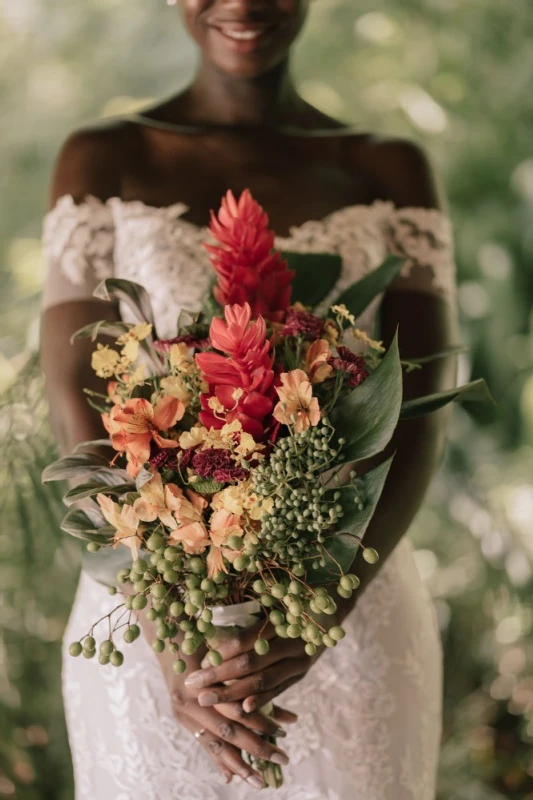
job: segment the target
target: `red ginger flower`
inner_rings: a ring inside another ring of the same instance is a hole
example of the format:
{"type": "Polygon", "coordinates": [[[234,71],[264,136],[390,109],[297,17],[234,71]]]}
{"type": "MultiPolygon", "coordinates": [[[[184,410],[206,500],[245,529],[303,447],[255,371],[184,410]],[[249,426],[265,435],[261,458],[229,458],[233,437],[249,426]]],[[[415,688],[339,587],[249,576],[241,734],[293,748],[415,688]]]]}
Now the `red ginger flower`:
{"type": "Polygon", "coordinates": [[[225,306],[226,321],[216,318],[212,322],[210,335],[213,346],[227,354],[209,352],[197,354],[195,358],[209,386],[209,392],[200,396],[202,408],[198,418],[205,427],[220,429],[226,422],[230,423],[235,419],[240,420],[243,430],[258,440],[264,434],[263,420],[273,409],[273,358],[270,352],[270,343],[266,338],[266,326],[263,318],[251,322],[252,313],[250,305],[246,303],[242,306],[225,306]]]}
{"type": "Polygon", "coordinates": [[[237,201],[230,190],[222,201],[218,217],[212,211],[210,232],[219,245],[206,245],[219,280],[213,291],[216,301],[221,305],[250,303],[253,318],[261,316],[272,321],[282,321],[290,302],[294,272],[289,270],[280,253],[275,250],[275,235],[268,227],[270,218],[253,198],[249,190],[245,190],[237,201]]]}

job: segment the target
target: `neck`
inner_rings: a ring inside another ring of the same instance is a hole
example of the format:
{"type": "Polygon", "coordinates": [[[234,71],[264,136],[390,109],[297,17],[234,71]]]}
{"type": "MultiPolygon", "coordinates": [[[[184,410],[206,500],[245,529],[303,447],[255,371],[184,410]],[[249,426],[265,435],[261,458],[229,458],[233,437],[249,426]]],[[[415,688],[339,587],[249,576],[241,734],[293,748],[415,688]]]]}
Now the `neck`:
{"type": "Polygon", "coordinates": [[[264,75],[252,78],[236,78],[222,73],[209,63],[202,62],[192,83],[185,92],[186,114],[191,123],[234,126],[298,126],[305,103],[296,90],[286,62],[264,75]]]}

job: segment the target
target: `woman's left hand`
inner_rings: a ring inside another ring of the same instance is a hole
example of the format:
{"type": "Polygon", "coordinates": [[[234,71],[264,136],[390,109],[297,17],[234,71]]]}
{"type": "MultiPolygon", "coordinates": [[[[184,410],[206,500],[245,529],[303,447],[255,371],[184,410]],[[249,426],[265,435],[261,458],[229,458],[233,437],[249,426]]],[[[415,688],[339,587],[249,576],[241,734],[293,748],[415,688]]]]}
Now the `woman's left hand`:
{"type": "Polygon", "coordinates": [[[210,706],[230,702],[243,701],[244,712],[249,713],[265,705],[292,685],[303,678],[322,652],[320,648],[312,658],[305,653],[305,642],[300,639],[281,639],[276,635],[274,627],[270,624],[265,627],[261,623],[254,627],[241,631],[235,636],[220,644],[217,648],[225,660],[219,667],[211,667],[205,659],[202,663],[205,667],[192,673],[185,681],[186,687],[198,691],[198,703],[202,706],[210,706]],[[266,655],[258,655],[253,648],[259,635],[263,638],[269,640],[270,650],[266,655]],[[220,685],[230,681],[231,685],[220,685]]]}

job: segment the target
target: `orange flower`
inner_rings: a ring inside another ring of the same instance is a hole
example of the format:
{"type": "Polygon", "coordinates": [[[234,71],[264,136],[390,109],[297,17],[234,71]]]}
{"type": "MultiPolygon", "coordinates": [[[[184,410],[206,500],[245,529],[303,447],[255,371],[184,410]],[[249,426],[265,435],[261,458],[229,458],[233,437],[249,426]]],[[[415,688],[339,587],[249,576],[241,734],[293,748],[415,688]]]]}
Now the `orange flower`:
{"type": "Polygon", "coordinates": [[[96,499],[101,508],[103,515],[108,522],[116,531],[114,538],[114,548],[121,544],[126,546],[131,550],[133,558],[137,558],[138,550],[142,543],[142,537],[139,531],[139,518],[132,506],[128,505],[124,505],[120,506],[107,496],[103,494],[98,494],[96,499]]]}
{"type": "Polygon", "coordinates": [[[160,474],[156,472],[153,477],[140,488],[140,496],[132,506],[141,521],[152,522],[159,518],[163,524],[170,528],[176,528],[176,521],[172,512],[179,510],[183,493],[179,487],[174,484],[164,485],[160,474]]]}
{"type": "Polygon", "coordinates": [[[327,363],[332,356],[328,342],[324,339],[319,339],[312,343],[306,355],[306,370],[312,383],[321,383],[332,375],[333,371],[332,366],[327,363]]]}
{"type": "Polygon", "coordinates": [[[180,400],[171,396],[165,396],[156,403],[155,408],[148,400],[137,398],[128,400],[124,406],[114,405],[109,415],[102,415],[104,425],[110,434],[113,447],[120,452],[126,452],[128,460],[128,473],[135,478],[142,466],[150,458],[150,444],[153,439],[160,448],[174,448],[179,446],[176,441],[163,438],[159,431],[166,431],[182,418],[185,412],[185,406],[180,400]]]}
{"type": "Polygon", "coordinates": [[[296,433],[304,431],[312,426],[316,426],[320,420],[320,410],[317,398],[313,397],[311,384],[305,372],[299,368],[288,373],[281,373],[282,386],[276,388],[280,401],[275,407],[273,416],[278,421],[284,424],[293,426],[296,433]]]}
{"type": "Polygon", "coordinates": [[[224,562],[224,556],[231,561],[238,555],[238,552],[224,546],[229,538],[233,534],[241,535],[243,531],[239,524],[239,518],[235,515],[230,513],[224,509],[220,509],[213,514],[211,519],[210,530],[210,536],[212,544],[207,558],[208,574],[209,579],[213,577],[222,571],[227,572],[227,568],[224,562]]]}
{"type": "Polygon", "coordinates": [[[187,497],[182,493],[175,496],[179,501],[179,507],[173,514],[179,526],[170,533],[169,540],[172,543],[182,542],[185,552],[191,554],[199,554],[204,552],[210,541],[203,519],[203,512],[207,505],[207,501],[193,490],[187,490],[187,497]]]}

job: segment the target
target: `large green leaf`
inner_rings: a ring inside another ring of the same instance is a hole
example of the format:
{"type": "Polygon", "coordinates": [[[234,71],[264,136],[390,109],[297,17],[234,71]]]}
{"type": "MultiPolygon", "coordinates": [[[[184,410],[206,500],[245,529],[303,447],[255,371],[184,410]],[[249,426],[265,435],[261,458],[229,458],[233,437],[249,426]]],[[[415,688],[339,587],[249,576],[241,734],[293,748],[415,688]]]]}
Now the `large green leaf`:
{"type": "Polygon", "coordinates": [[[317,570],[310,570],[308,577],[311,583],[315,585],[325,583],[332,580],[349,571],[359,548],[359,542],[363,537],[370,523],[382,493],[393,459],[390,458],[362,478],[360,482],[364,502],[362,510],[356,503],[354,489],[348,487],[340,489],[341,495],[340,501],[344,510],[344,514],[338,527],[339,531],[326,541],[325,548],[330,557],[326,557],[327,562],[326,566],[317,570]]]}
{"type": "Polygon", "coordinates": [[[419,417],[433,412],[447,405],[452,402],[474,402],[495,403],[486,383],[482,378],[477,380],[451,390],[433,394],[407,401],[402,404],[400,415],[400,419],[409,419],[419,417]]]}
{"type": "Polygon", "coordinates": [[[130,483],[114,485],[100,481],[93,481],[79,485],[69,490],[64,497],[64,503],[68,506],[80,501],[89,497],[93,497],[98,494],[103,492],[109,495],[121,495],[132,490],[134,486],[130,483]]]}
{"type": "Polygon", "coordinates": [[[84,552],[82,556],[82,569],[87,573],[95,580],[107,586],[117,586],[117,573],[120,569],[127,568],[131,568],[132,562],[132,551],[124,545],[120,545],[117,547],[105,547],[94,553],[84,552]]]}
{"type": "Polygon", "coordinates": [[[340,277],[342,266],[342,258],[338,255],[326,253],[297,253],[284,251],[281,256],[288,262],[289,268],[295,272],[293,283],[292,302],[300,301],[303,305],[313,308],[319,304],[332,290],[340,277]]]}
{"type": "Polygon", "coordinates": [[[107,525],[105,518],[97,508],[89,508],[85,509],[70,509],[65,516],[60,526],[63,531],[75,537],[101,544],[106,544],[113,539],[115,531],[111,526],[107,525]]]}
{"type": "Polygon", "coordinates": [[[379,365],[363,383],[352,391],[350,395],[341,402],[331,414],[333,424],[339,437],[344,437],[347,441],[340,453],[341,463],[353,462],[371,457],[383,451],[391,439],[398,422],[402,396],[402,372],[398,348],[397,336],[396,334],[390,347],[379,365]]]}
{"type": "Polygon", "coordinates": [[[64,457],[47,466],[42,473],[42,483],[82,478],[92,473],[94,480],[100,479],[105,483],[111,485],[128,482],[129,478],[125,470],[107,466],[108,462],[102,457],[89,453],[81,453],[64,457]]]}
{"type": "Polygon", "coordinates": [[[108,301],[115,299],[129,307],[138,321],[151,323],[155,332],[155,321],[150,298],[143,286],[134,282],[118,278],[108,278],[101,282],[96,288],[93,293],[96,298],[108,301]]]}
{"type": "Polygon", "coordinates": [[[395,256],[389,256],[381,266],[370,272],[361,279],[353,284],[335,300],[335,304],[344,304],[356,319],[360,316],[375,298],[385,290],[400,272],[405,260],[395,256]]]}

